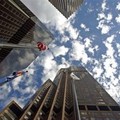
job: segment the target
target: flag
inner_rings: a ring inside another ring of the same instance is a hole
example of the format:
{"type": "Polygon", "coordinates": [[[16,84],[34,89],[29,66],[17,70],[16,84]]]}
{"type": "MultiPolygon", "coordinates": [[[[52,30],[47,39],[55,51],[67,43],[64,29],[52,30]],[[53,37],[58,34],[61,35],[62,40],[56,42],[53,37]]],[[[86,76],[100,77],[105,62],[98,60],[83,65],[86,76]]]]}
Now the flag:
{"type": "Polygon", "coordinates": [[[6,80],[1,83],[0,82],[0,86],[4,85],[5,83],[9,82],[18,77],[21,76],[27,72],[29,71],[16,71],[18,72],[13,72],[11,75],[7,76],[6,80]]]}
{"type": "Polygon", "coordinates": [[[37,43],[38,49],[41,51],[49,49],[48,48],[44,43],[40,42],[37,43]]]}

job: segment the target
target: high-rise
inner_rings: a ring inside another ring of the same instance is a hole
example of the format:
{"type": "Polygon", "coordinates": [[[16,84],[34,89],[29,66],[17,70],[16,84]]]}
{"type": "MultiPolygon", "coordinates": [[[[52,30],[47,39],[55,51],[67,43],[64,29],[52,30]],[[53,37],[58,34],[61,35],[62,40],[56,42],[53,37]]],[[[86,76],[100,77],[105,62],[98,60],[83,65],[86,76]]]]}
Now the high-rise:
{"type": "MultiPolygon", "coordinates": [[[[41,41],[47,44],[47,45],[53,40],[53,36],[47,29],[37,18],[20,0],[0,0],[0,43],[12,43],[16,44],[21,43],[31,43],[41,41]]],[[[38,55],[40,53],[36,50],[32,49],[20,49],[22,50],[17,49],[5,48],[0,48],[0,77],[2,77],[11,74],[11,72],[23,69],[27,67],[38,55]]]]}
{"type": "Polygon", "coordinates": [[[66,18],[70,17],[71,14],[73,14],[73,11],[74,13],[83,2],[83,0],[48,0],[63,14],[66,18]]]}
{"type": "Polygon", "coordinates": [[[22,109],[13,101],[1,112],[0,117],[1,120],[7,119],[12,120],[10,119],[23,120],[74,120],[120,120],[120,107],[109,95],[101,86],[97,81],[95,81],[93,77],[82,67],[69,67],[71,68],[62,69],[58,72],[53,83],[51,80],[47,80],[42,86],[35,94],[27,105],[22,109]]]}

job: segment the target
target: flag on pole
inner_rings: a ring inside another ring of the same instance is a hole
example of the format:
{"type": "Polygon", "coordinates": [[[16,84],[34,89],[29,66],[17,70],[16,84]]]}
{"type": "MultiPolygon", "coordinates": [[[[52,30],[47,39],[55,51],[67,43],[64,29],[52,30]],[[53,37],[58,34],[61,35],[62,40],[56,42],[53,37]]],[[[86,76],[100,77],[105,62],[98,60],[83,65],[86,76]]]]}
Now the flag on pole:
{"type": "Polygon", "coordinates": [[[0,86],[4,85],[5,83],[9,82],[18,77],[23,75],[29,71],[16,71],[18,72],[13,72],[11,75],[7,76],[6,80],[1,83],[0,82],[0,86]]]}
{"type": "Polygon", "coordinates": [[[27,72],[29,71],[16,71],[18,72],[13,72],[9,77],[8,75],[7,80],[10,80],[20,76],[26,73],[27,72]]]}
{"type": "Polygon", "coordinates": [[[40,42],[38,42],[37,45],[39,50],[42,51],[49,49],[48,48],[44,43],[40,42]]]}

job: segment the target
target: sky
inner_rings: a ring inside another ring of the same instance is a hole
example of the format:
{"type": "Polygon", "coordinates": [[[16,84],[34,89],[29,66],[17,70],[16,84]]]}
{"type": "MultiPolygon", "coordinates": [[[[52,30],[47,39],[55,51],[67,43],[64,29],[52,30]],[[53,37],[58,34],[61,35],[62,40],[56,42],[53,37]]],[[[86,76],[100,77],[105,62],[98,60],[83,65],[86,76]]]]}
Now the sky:
{"type": "Polygon", "coordinates": [[[22,108],[28,102],[31,97],[41,85],[43,83],[50,78],[52,80],[53,80],[57,72],[60,68],[65,68],[71,66],[71,65],[84,66],[91,74],[104,88],[115,100],[119,105],[120,103],[120,63],[119,65],[120,57],[120,43],[119,39],[120,35],[120,4],[119,0],[84,0],[84,2],[74,14],[68,19],[67,19],[62,15],[46,0],[36,0],[36,3],[32,0],[21,0],[29,9],[33,11],[36,15],[47,27],[51,31],[54,36],[54,41],[48,46],[53,53],[52,55],[50,51],[43,52],[26,68],[29,72],[25,75],[17,78],[13,81],[4,85],[4,86],[0,87],[0,110],[4,108],[11,100],[15,100],[22,108]]]}

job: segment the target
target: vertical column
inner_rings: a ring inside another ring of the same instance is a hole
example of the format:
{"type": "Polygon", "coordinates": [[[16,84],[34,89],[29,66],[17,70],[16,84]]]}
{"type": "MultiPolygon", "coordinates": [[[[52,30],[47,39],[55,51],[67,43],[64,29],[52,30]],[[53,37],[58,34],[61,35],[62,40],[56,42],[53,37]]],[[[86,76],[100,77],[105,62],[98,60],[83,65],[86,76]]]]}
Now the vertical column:
{"type": "Polygon", "coordinates": [[[71,80],[70,73],[72,73],[68,70],[66,70],[65,86],[64,95],[63,109],[62,112],[62,120],[77,120],[79,119],[75,119],[75,113],[73,107],[74,109],[73,105],[74,107],[73,100],[73,96],[72,83],[71,84],[72,78],[71,80]]]}
{"type": "Polygon", "coordinates": [[[75,88],[74,80],[72,80],[72,84],[73,98],[74,110],[75,116],[75,120],[81,120],[79,110],[78,103],[77,96],[75,88]]]}
{"type": "Polygon", "coordinates": [[[54,119],[61,120],[62,119],[62,115],[63,101],[64,94],[65,84],[65,72],[63,71],[61,71],[61,77],[60,77],[58,85],[54,98],[51,109],[50,110],[49,117],[48,115],[48,120],[56,120],[54,119]]]}
{"type": "Polygon", "coordinates": [[[38,110],[36,115],[34,119],[35,120],[39,120],[37,119],[42,120],[47,120],[48,116],[52,103],[54,94],[55,94],[56,89],[56,85],[53,83],[47,93],[46,96],[45,96],[43,101],[40,107],[39,106],[39,110],[38,110]]]}

